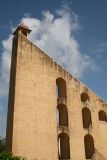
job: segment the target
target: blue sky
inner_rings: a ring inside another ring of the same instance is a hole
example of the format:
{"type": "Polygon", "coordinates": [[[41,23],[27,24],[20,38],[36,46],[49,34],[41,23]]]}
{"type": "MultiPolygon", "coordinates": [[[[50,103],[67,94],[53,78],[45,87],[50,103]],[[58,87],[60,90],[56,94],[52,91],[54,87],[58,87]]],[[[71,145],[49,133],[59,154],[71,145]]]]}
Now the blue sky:
{"type": "Polygon", "coordinates": [[[44,0],[46,1],[40,0],[22,0],[12,0],[7,2],[6,0],[1,0],[0,11],[0,73],[0,89],[1,87],[0,96],[0,135],[5,136],[7,107],[8,91],[9,72],[12,34],[15,27],[21,22],[23,22],[29,26],[33,30],[30,39],[36,44],[40,46],[43,50],[47,51],[49,55],[55,59],[64,66],[72,73],[76,76],[84,83],[96,93],[106,101],[107,101],[107,84],[106,86],[107,78],[107,30],[107,23],[106,19],[107,11],[107,0],[96,0],[92,1],[84,0],[67,0],[63,1],[59,0],[44,0]],[[66,42],[64,44],[64,37],[66,42]],[[51,44],[47,46],[48,42],[51,44]],[[50,38],[51,40],[52,43],[50,43],[50,38]]]}

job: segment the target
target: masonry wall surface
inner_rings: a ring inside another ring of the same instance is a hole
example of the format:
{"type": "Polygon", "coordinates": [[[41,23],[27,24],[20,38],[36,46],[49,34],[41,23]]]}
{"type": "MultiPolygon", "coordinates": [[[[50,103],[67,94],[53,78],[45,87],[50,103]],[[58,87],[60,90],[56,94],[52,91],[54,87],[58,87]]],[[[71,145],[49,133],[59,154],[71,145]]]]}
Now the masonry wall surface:
{"type": "MultiPolygon", "coordinates": [[[[62,131],[57,125],[56,111],[57,109],[56,83],[56,79],[60,77],[66,81],[67,91],[67,101],[66,103],[68,111],[68,124],[69,122],[67,133],[70,139],[70,150],[71,160],[85,160],[84,136],[88,133],[93,136],[96,153],[96,157],[101,157],[100,160],[107,159],[107,154],[106,150],[107,146],[107,122],[99,122],[98,114],[99,110],[104,110],[107,114],[107,104],[102,101],[99,97],[78,80],[74,78],[71,74],[64,69],[38,47],[33,44],[23,35],[19,32],[16,36],[17,37],[15,42],[17,47],[13,48],[12,60],[12,64],[10,83],[10,89],[7,130],[7,151],[12,151],[15,155],[19,155],[33,159],[42,160],[58,160],[58,134],[62,131]],[[86,106],[90,109],[92,118],[92,127],[88,130],[83,128],[82,115],[82,108],[86,106]],[[82,92],[86,92],[89,96],[90,102],[82,103],[80,96],[82,92]],[[11,74],[15,70],[15,74],[11,74]]],[[[96,160],[99,158],[95,158],[96,160]]]]}

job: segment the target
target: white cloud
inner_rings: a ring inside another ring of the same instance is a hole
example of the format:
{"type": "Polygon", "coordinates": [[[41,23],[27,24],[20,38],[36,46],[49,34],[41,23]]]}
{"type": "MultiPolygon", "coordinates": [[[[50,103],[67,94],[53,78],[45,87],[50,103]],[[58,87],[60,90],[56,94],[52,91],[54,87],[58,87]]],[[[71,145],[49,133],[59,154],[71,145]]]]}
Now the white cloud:
{"type": "Polygon", "coordinates": [[[0,136],[5,137],[6,123],[6,114],[4,106],[4,102],[3,104],[2,99],[0,99],[0,136]]]}
{"type": "Polygon", "coordinates": [[[3,50],[1,62],[1,66],[0,79],[0,96],[3,96],[8,94],[8,90],[9,76],[10,70],[11,56],[12,42],[12,35],[10,35],[7,39],[2,41],[3,50]]]}
{"type": "MultiPolygon", "coordinates": [[[[83,73],[88,69],[94,70],[95,69],[95,65],[92,59],[87,55],[80,52],[79,45],[77,41],[74,37],[74,31],[77,31],[80,26],[79,24],[78,17],[74,13],[70,11],[70,9],[66,6],[59,10],[58,10],[53,14],[48,11],[44,11],[43,14],[43,18],[41,19],[34,18],[30,17],[28,17],[28,15],[20,20],[21,24],[23,22],[24,24],[29,26],[29,28],[33,30],[32,31],[30,35],[30,40],[41,47],[41,48],[47,52],[49,56],[53,57],[54,59],[65,67],[72,73],[78,77],[82,77],[83,73]]],[[[8,85],[9,77],[11,53],[12,39],[12,35],[8,35],[10,36],[2,42],[3,47],[2,60],[2,66],[0,80],[0,96],[5,96],[8,92],[8,85]]]]}
{"type": "Polygon", "coordinates": [[[94,63],[92,59],[87,55],[80,52],[79,45],[75,38],[74,39],[73,32],[75,31],[80,27],[79,25],[78,18],[74,13],[70,13],[70,10],[66,8],[67,9],[64,8],[56,12],[56,16],[55,14],[51,14],[49,11],[45,12],[43,12],[43,19],[41,20],[35,18],[27,17],[24,18],[20,21],[22,22],[30,27],[32,30],[30,37],[31,40],[38,45],[44,50],[48,53],[48,55],[52,57],[58,62],[64,66],[72,73],[78,77],[80,78],[87,69],[91,69],[93,70],[96,68],[94,63]]]}

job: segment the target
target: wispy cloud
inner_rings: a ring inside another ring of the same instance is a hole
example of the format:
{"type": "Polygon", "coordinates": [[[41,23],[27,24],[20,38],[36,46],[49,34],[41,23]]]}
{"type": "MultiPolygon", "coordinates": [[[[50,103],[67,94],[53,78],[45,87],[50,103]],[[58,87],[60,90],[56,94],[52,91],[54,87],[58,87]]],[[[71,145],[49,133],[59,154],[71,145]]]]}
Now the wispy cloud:
{"type": "Polygon", "coordinates": [[[95,50],[94,48],[93,52],[98,54],[98,57],[102,58],[101,57],[102,54],[107,54],[107,42],[102,42],[104,43],[97,44],[95,50]]]}

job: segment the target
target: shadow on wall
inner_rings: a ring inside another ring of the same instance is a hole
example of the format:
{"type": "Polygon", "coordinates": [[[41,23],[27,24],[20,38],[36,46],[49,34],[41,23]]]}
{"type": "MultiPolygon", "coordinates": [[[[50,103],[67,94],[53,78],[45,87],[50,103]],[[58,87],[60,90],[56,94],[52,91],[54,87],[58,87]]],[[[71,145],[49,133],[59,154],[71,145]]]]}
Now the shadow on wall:
{"type": "Polygon", "coordinates": [[[92,160],[106,160],[102,154],[96,149],[95,150],[95,154],[93,155],[92,160]]]}

